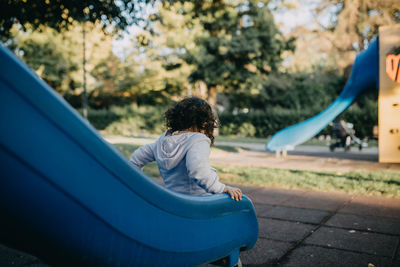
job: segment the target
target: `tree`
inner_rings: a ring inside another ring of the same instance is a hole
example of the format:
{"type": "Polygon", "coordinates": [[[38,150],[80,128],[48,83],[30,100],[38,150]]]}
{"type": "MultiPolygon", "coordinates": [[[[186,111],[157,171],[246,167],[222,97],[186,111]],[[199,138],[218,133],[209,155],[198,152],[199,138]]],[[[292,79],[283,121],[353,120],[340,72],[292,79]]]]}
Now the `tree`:
{"type": "MultiPolygon", "coordinates": [[[[82,77],[81,66],[83,53],[82,38],[82,23],[73,22],[69,27],[69,31],[63,30],[59,32],[47,26],[40,26],[36,29],[26,24],[25,32],[20,31],[18,27],[14,27],[10,32],[11,39],[9,45],[19,57],[53,88],[59,93],[64,96],[67,94],[80,95],[82,92],[82,77]]],[[[88,88],[90,92],[97,87],[97,82],[91,74],[95,66],[106,60],[109,53],[111,53],[113,36],[105,35],[101,25],[86,22],[85,25],[87,31],[86,50],[86,68],[88,72],[88,88]]]]}
{"type": "MultiPolygon", "coordinates": [[[[55,1],[45,0],[10,0],[0,2],[0,39],[11,49],[15,48],[17,40],[10,39],[11,35],[12,29],[16,29],[19,33],[27,31],[46,31],[47,33],[52,29],[61,34],[69,33],[65,30],[72,30],[77,24],[86,27],[88,23],[92,25],[101,25],[104,33],[114,34],[125,28],[132,23],[137,22],[143,19],[139,11],[146,7],[146,4],[152,2],[152,0],[139,0],[135,1],[127,0],[100,1],[88,0],[84,1],[76,0],[59,0],[55,1]]],[[[69,56],[76,55],[76,51],[80,51],[82,55],[82,49],[72,50],[71,54],[63,51],[59,53],[60,44],[57,46],[55,41],[44,36],[42,40],[38,39],[34,42],[24,44],[20,43],[19,55],[25,58],[28,65],[34,68],[39,64],[41,69],[37,71],[43,79],[60,92],[65,93],[65,88],[71,88],[76,89],[77,83],[73,77],[78,64],[69,56]],[[28,47],[36,46],[45,55],[50,56],[51,60],[45,62],[42,58],[38,58],[25,53],[24,49],[31,52],[28,47]],[[44,68],[44,72],[40,70],[44,68]]],[[[94,68],[90,63],[83,69],[89,71],[94,68]]],[[[84,84],[84,106],[86,102],[86,87],[84,84]]],[[[81,33],[77,40],[84,40],[89,38],[83,38],[81,33]]],[[[90,31],[90,29],[85,29],[83,33],[90,31]]],[[[57,34],[53,33],[49,36],[53,37],[57,34]]],[[[90,48],[84,50],[90,53],[90,48]]],[[[110,53],[104,53],[100,55],[107,55],[110,53]]],[[[85,67],[85,60],[83,60],[83,64],[85,67]]],[[[88,83],[90,83],[90,74],[88,83]]],[[[79,31],[83,31],[81,27],[79,31]]]]}
{"type": "Polygon", "coordinates": [[[318,22],[319,17],[326,15],[329,9],[335,11],[329,25],[324,25],[320,23],[319,35],[331,43],[331,47],[327,52],[329,56],[334,57],[338,67],[342,72],[351,65],[354,60],[356,54],[365,49],[373,39],[377,36],[379,27],[386,25],[391,25],[400,23],[400,2],[397,0],[387,0],[383,1],[369,0],[323,0],[315,11],[316,15],[315,20],[318,22]]]}
{"type": "MultiPolygon", "coordinates": [[[[296,37],[296,51],[292,54],[285,55],[285,61],[291,64],[287,64],[289,71],[304,71],[308,72],[323,69],[336,69],[339,73],[348,77],[350,73],[351,67],[356,55],[367,47],[372,40],[377,36],[379,27],[386,25],[392,25],[400,22],[400,2],[396,0],[386,0],[382,1],[366,0],[322,0],[318,1],[304,0],[298,0],[296,1],[289,1],[297,5],[284,7],[288,12],[292,11],[300,6],[314,4],[313,14],[307,24],[296,26],[295,30],[286,35],[296,37]]],[[[288,3],[284,0],[275,0],[276,12],[281,12],[282,8],[282,3],[288,3]]]]}
{"type": "Polygon", "coordinates": [[[31,29],[28,25],[24,34],[17,29],[12,30],[13,41],[10,45],[18,56],[44,80],[59,93],[63,95],[67,90],[79,86],[78,76],[76,75],[79,68],[76,52],[78,48],[80,52],[78,41],[69,39],[50,28],[46,27],[41,27],[40,31],[31,29]]]}
{"type": "MultiPolygon", "coordinates": [[[[247,1],[230,1],[220,0],[218,1],[195,1],[180,6],[177,11],[185,17],[186,26],[181,32],[186,35],[195,29],[197,31],[194,40],[194,47],[185,46],[181,47],[185,52],[180,56],[183,60],[194,68],[189,77],[191,82],[202,82],[206,85],[208,93],[208,100],[212,105],[216,104],[216,92],[245,91],[255,94],[261,90],[261,81],[271,73],[278,70],[279,65],[282,60],[281,56],[282,52],[288,49],[292,49],[293,40],[285,40],[274,23],[273,18],[267,5],[269,1],[257,1],[253,0],[247,1]]],[[[177,7],[166,4],[166,8],[172,8],[177,7]]],[[[163,21],[161,16],[160,21],[163,21]]]]}
{"type": "Polygon", "coordinates": [[[124,0],[113,1],[79,0],[59,0],[55,1],[45,0],[9,0],[5,1],[0,1],[0,35],[4,41],[10,37],[10,30],[14,24],[19,24],[24,28],[26,23],[36,29],[42,24],[59,31],[68,27],[75,21],[88,21],[94,23],[99,22],[105,27],[110,25],[117,29],[123,29],[137,20],[140,19],[139,12],[149,0],[138,1],[124,0]]]}
{"type": "Polygon", "coordinates": [[[168,8],[164,8],[162,4],[159,4],[155,12],[149,16],[148,25],[140,30],[131,39],[124,52],[123,59],[118,68],[116,80],[122,81],[115,88],[119,91],[129,95],[134,103],[164,103],[170,100],[177,100],[188,87],[188,77],[192,69],[181,57],[183,47],[188,46],[190,42],[193,42],[193,32],[182,34],[185,29],[185,23],[182,16],[174,7],[168,8]]]}

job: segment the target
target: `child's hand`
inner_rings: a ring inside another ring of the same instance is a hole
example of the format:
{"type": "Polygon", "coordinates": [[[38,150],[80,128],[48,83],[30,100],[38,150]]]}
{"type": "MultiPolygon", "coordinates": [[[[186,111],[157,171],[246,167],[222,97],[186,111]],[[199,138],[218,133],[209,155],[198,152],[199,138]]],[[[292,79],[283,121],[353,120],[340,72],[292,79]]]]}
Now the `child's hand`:
{"type": "Polygon", "coordinates": [[[242,193],[240,189],[235,187],[228,186],[226,185],[224,190],[223,193],[228,193],[232,199],[233,199],[237,201],[242,200],[242,193]]]}

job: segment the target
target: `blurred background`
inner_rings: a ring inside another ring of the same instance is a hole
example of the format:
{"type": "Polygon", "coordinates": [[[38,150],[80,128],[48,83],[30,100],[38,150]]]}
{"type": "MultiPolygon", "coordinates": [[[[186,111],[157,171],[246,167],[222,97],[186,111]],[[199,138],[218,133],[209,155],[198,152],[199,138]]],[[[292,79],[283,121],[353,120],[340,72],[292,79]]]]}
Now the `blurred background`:
{"type": "MultiPolygon", "coordinates": [[[[58,93],[103,133],[131,136],[156,136],[164,131],[162,114],[168,106],[186,96],[194,95],[207,99],[216,109],[221,124],[219,135],[268,138],[278,130],[311,117],[326,108],[339,94],[349,76],[356,54],[365,49],[377,35],[379,26],[400,24],[400,2],[396,0],[274,0],[158,1],[142,0],[88,1],[10,0],[0,2],[0,35],[2,43],[16,54],[58,93]]],[[[364,94],[338,118],[353,123],[357,136],[366,140],[374,138],[374,127],[377,123],[377,91],[364,94]]],[[[329,126],[320,135],[330,135],[329,126]]]]}

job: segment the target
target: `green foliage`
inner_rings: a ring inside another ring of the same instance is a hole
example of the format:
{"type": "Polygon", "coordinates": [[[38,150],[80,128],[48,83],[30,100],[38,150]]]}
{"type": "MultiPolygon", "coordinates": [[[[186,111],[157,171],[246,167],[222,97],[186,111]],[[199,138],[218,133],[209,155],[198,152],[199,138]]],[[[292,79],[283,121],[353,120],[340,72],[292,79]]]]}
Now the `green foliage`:
{"type": "Polygon", "coordinates": [[[348,48],[360,51],[364,49],[366,44],[376,37],[379,31],[379,26],[393,25],[400,22],[400,2],[396,0],[374,1],[376,0],[337,0],[339,1],[321,0],[316,10],[316,14],[322,14],[328,10],[334,8],[336,9],[337,19],[330,21],[329,29],[333,34],[335,38],[333,42],[337,48],[343,51],[348,48]]]}
{"type": "Polygon", "coordinates": [[[83,1],[77,0],[59,0],[55,1],[47,0],[10,0],[6,1],[0,1],[0,36],[7,38],[10,34],[10,30],[15,23],[19,23],[23,28],[26,23],[33,25],[34,29],[42,25],[46,25],[59,31],[68,27],[73,21],[78,21],[101,22],[104,27],[111,26],[119,29],[123,29],[133,22],[139,19],[138,13],[142,6],[138,2],[151,2],[149,1],[133,1],[129,0],[109,1],[105,1],[87,0],[83,1]]]}
{"type": "Polygon", "coordinates": [[[274,134],[276,131],[306,119],[316,114],[316,113],[309,110],[297,110],[285,109],[279,107],[271,108],[265,110],[256,110],[246,113],[239,113],[237,114],[229,112],[220,113],[219,118],[221,125],[221,134],[228,135],[236,135],[240,133],[247,133],[247,136],[267,137],[274,134]]]}
{"type": "Polygon", "coordinates": [[[278,73],[271,75],[260,84],[262,88],[258,94],[252,94],[251,91],[235,92],[226,95],[232,105],[229,110],[246,108],[251,109],[265,110],[271,107],[280,107],[293,110],[302,110],[306,109],[312,112],[315,112],[328,106],[339,94],[345,83],[344,78],[332,71],[323,71],[325,72],[300,73],[278,73]]]}
{"type": "MultiPolygon", "coordinates": [[[[363,51],[377,36],[379,32],[379,27],[400,24],[400,1],[396,0],[386,0],[382,1],[370,0],[339,0],[335,1],[329,0],[320,0],[314,10],[316,18],[320,18],[328,16],[332,13],[332,19],[320,24],[320,28],[313,29],[305,32],[298,33],[300,37],[307,36],[306,46],[312,45],[312,51],[316,54],[324,55],[326,60],[332,62],[335,68],[341,73],[350,74],[349,70],[357,53],[363,51]]],[[[309,56],[314,57],[310,53],[309,56]]]]}
{"type": "Polygon", "coordinates": [[[286,43],[281,39],[283,39],[273,21],[272,15],[266,5],[258,6],[251,1],[237,2],[233,4],[225,3],[217,9],[213,6],[209,7],[205,5],[201,9],[202,15],[206,21],[203,26],[206,34],[196,40],[197,50],[189,52],[186,58],[187,62],[196,66],[196,70],[191,74],[192,81],[202,80],[209,86],[217,85],[221,86],[226,90],[238,90],[242,89],[249,90],[252,84],[251,80],[277,70],[278,65],[282,60],[280,56],[286,47],[286,43]]]}
{"type": "Polygon", "coordinates": [[[76,51],[80,44],[75,40],[69,39],[64,35],[58,33],[54,30],[43,27],[40,30],[34,31],[29,28],[27,34],[23,34],[15,29],[14,33],[15,39],[13,39],[12,47],[13,45],[17,53],[28,65],[31,68],[44,80],[53,88],[60,93],[61,93],[67,90],[71,87],[76,87],[80,85],[80,81],[77,79],[77,71],[79,68],[79,60],[77,60],[76,51]]]}
{"type": "MultiPolygon", "coordinates": [[[[228,120],[224,118],[224,123],[221,124],[219,130],[219,134],[223,136],[236,135],[238,131],[237,127],[234,123],[230,122],[228,122],[228,120]]],[[[221,114],[219,118],[221,119],[221,114]]]]}
{"type": "Polygon", "coordinates": [[[125,117],[120,120],[114,122],[107,127],[106,130],[107,133],[124,135],[125,136],[136,136],[138,135],[146,129],[145,126],[145,122],[142,120],[137,118],[131,117],[125,117]]]}
{"type": "Polygon", "coordinates": [[[252,90],[257,92],[259,81],[270,73],[276,71],[282,59],[281,55],[285,50],[293,49],[293,40],[286,40],[280,33],[274,22],[266,1],[225,1],[199,1],[182,4],[183,1],[174,1],[164,2],[160,13],[153,18],[166,29],[174,32],[174,37],[178,41],[166,42],[167,47],[175,49],[175,62],[182,58],[185,63],[192,67],[189,78],[192,83],[200,82],[205,84],[208,91],[208,99],[211,104],[215,104],[215,90],[230,92],[231,91],[252,90]],[[181,27],[173,27],[170,19],[173,15],[181,27]]]}
{"type": "MultiPolygon", "coordinates": [[[[226,124],[221,125],[221,127],[219,133],[222,135],[236,135],[242,137],[253,137],[256,135],[257,131],[256,127],[250,122],[243,122],[242,124],[238,125],[234,123],[231,122],[226,124]]],[[[226,119],[224,116],[224,120],[226,119]]]]}
{"type": "MultiPolygon", "coordinates": [[[[108,126],[114,122],[119,121],[122,117],[122,115],[115,112],[111,110],[105,110],[107,109],[99,110],[89,109],[88,114],[88,119],[91,124],[97,129],[99,130],[103,130],[107,128],[108,126]]],[[[78,111],[82,114],[81,110],[78,111]]]]}
{"type": "Polygon", "coordinates": [[[241,124],[238,129],[238,136],[254,137],[256,133],[256,128],[251,123],[245,122],[241,124]]]}
{"type": "Polygon", "coordinates": [[[120,107],[114,106],[107,110],[100,110],[93,113],[100,116],[92,122],[91,111],[88,112],[89,116],[89,120],[96,129],[104,129],[107,133],[125,135],[129,136],[132,135],[136,136],[139,135],[157,135],[162,133],[164,129],[163,113],[166,108],[150,106],[142,106],[138,107],[134,105],[120,107]]]}
{"type": "Polygon", "coordinates": [[[89,23],[81,24],[75,22],[70,25],[69,30],[60,32],[48,27],[42,26],[35,30],[32,26],[26,25],[26,32],[22,32],[17,27],[13,28],[11,33],[13,38],[9,40],[8,45],[14,52],[46,82],[54,89],[63,96],[68,94],[72,99],[74,95],[80,95],[83,90],[83,49],[82,26],[86,28],[86,54],[87,86],[88,92],[92,92],[96,87],[99,82],[91,74],[94,72],[93,67],[107,60],[112,48],[112,38],[104,34],[101,29],[101,26],[89,23]]]}
{"type": "MultiPolygon", "coordinates": [[[[224,96],[230,100],[230,107],[223,113],[219,116],[221,123],[221,135],[238,135],[240,132],[240,128],[244,123],[248,123],[256,128],[255,136],[260,137],[267,137],[286,127],[302,121],[319,113],[335,100],[344,86],[345,82],[343,77],[331,71],[327,71],[316,73],[285,73],[272,75],[267,79],[263,85],[263,89],[259,94],[253,95],[248,92],[238,93],[232,93],[224,96]],[[248,113],[242,111],[246,109],[248,113]]],[[[353,123],[358,137],[363,138],[367,137],[372,139],[372,130],[374,125],[377,125],[377,92],[372,92],[359,97],[355,103],[338,118],[353,123]]],[[[331,130],[328,126],[320,133],[325,134],[330,134],[331,130]]],[[[251,136],[249,133],[245,136],[251,136]]]]}
{"type": "MultiPolygon", "coordinates": [[[[286,109],[278,107],[265,110],[254,110],[247,113],[238,113],[224,112],[219,115],[219,119],[221,124],[220,129],[220,135],[232,135],[264,137],[270,136],[282,129],[305,120],[317,114],[323,110],[307,109],[302,110],[286,109]]],[[[359,104],[355,103],[338,118],[353,123],[356,133],[356,137],[373,139],[373,126],[377,124],[377,100],[371,99],[367,101],[367,106],[361,108],[359,104]]],[[[322,134],[331,134],[331,129],[329,125],[319,133],[322,134]]]]}
{"type": "MultiPolygon", "coordinates": [[[[221,124],[220,135],[239,135],[248,136],[267,137],[272,135],[279,130],[309,118],[321,112],[324,108],[309,108],[305,107],[299,110],[295,109],[286,109],[278,107],[262,110],[253,110],[247,113],[242,112],[238,114],[230,112],[225,112],[219,115],[221,124]],[[255,135],[245,134],[242,128],[244,124],[249,124],[255,127],[255,135]]],[[[364,96],[358,101],[337,118],[354,124],[354,128],[356,132],[356,137],[373,139],[373,128],[378,122],[378,109],[377,105],[376,92],[364,96]]],[[[322,134],[331,134],[331,128],[328,126],[320,132],[322,134]]]]}
{"type": "MultiPolygon", "coordinates": [[[[105,131],[106,133],[130,136],[131,135],[137,136],[138,135],[157,135],[162,133],[164,129],[163,113],[166,109],[165,107],[145,106],[128,105],[124,106],[113,106],[108,109],[88,109],[88,120],[96,129],[105,131]]],[[[79,113],[83,113],[80,109],[79,113]]]]}
{"type": "MultiPolygon", "coordinates": [[[[105,129],[113,133],[136,134],[143,132],[159,133],[163,127],[161,108],[142,107],[125,107],[130,104],[164,106],[179,99],[188,91],[193,89],[194,94],[204,97],[208,90],[209,100],[216,95],[210,92],[223,92],[228,100],[223,105],[226,111],[220,116],[222,135],[260,136],[266,137],[285,127],[304,120],[322,111],[337,97],[346,80],[335,71],[341,66],[333,66],[335,72],[320,64],[307,72],[281,73],[282,52],[294,50],[293,40],[283,36],[275,24],[270,9],[269,1],[227,1],[161,1],[156,12],[148,18],[148,25],[132,38],[121,59],[112,53],[112,43],[115,36],[105,35],[103,27],[112,25],[118,28],[123,28],[141,15],[132,14],[142,4],[152,0],[123,1],[29,1],[15,0],[0,3],[0,35],[7,37],[6,45],[25,61],[36,73],[76,108],[80,108],[83,88],[82,67],[82,25],[86,30],[87,85],[89,106],[96,110],[89,110],[89,119],[96,128],[105,129]]],[[[380,24],[399,20],[397,1],[390,0],[391,6],[386,6],[378,1],[367,0],[357,11],[360,16],[347,27],[346,19],[352,18],[351,7],[360,5],[360,1],[343,0],[333,3],[323,0],[320,7],[336,5],[341,18],[333,21],[332,28],[320,35],[323,46],[340,48],[345,43],[351,46],[358,42],[358,50],[373,37],[380,24]],[[383,18],[377,18],[378,10],[382,10],[383,18]],[[367,22],[374,20],[369,29],[367,22]],[[371,16],[364,16],[372,9],[371,16]]],[[[342,119],[354,123],[357,136],[370,137],[372,133],[372,126],[377,124],[377,108],[376,95],[368,95],[360,99],[341,115],[342,119]]],[[[311,54],[316,50],[306,37],[303,43],[312,48],[311,54]]],[[[342,52],[340,58],[347,60],[354,60],[342,52]]],[[[345,52],[356,51],[350,47],[345,47],[345,52]]]]}

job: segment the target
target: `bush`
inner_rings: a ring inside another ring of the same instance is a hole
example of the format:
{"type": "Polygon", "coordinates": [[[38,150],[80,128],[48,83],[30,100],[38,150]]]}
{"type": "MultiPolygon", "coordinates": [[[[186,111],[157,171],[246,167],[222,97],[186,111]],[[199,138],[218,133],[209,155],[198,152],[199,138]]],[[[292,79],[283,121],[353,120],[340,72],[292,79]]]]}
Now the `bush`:
{"type": "Polygon", "coordinates": [[[244,122],[243,124],[239,126],[238,131],[238,135],[241,136],[247,137],[251,137],[255,136],[256,132],[256,128],[250,123],[248,122],[244,122]]]}
{"type": "Polygon", "coordinates": [[[233,123],[229,123],[225,124],[221,123],[219,130],[219,134],[225,136],[232,135],[236,135],[237,133],[236,128],[237,128],[235,124],[233,123]]]}
{"type": "Polygon", "coordinates": [[[237,90],[224,95],[229,100],[230,104],[229,110],[233,110],[237,108],[241,109],[245,108],[259,110],[264,110],[275,107],[280,107],[284,109],[295,110],[309,109],[316,110],[322,107],[327,107],[339,94],[345,84],[345,78],[332,71],[323,71],[312,73],[282,73],[272,74],[260,84],[261,88],[256,94],[249,91],[245,91],[237,90]]]}
{"type": "MultiPolygon", "coordinates": [[[[303,121],[314,116],[322,111],[330,105],[339,95],[345,84],[345,79],[332,70],[312,73],[283,73],[270,75],[263,83],[263,87],[258,94],[251,94],[248,92],[238,91],[223,95],[220,99],[226,98],[224,105],[226,109],[219,117],[221,124],[221,135],[234,135],[243,134],[249,136],[252,134],[243,129],[252,125],[255,129],[255,136],[260,137],[267,137],[286,127],[303,121]],[[248,113],[239,112],[242,110],[249,110],[248,113]],[[247,122],[246,126],[242,127],[247,122]]],[[[377,114],[378,110],[377,105],[377,91],[372,91],[359,97],[353,105],[337,118],[353,123],[356,131],[356,136],[363,138],[367,137],[371,139],[373,126],[378,124],[377,114]]],[[[331,128],[328,126],[319,133],[324,135],[331,134],[331,128]]]]}
{"type": "Polygon", "coordinates": [[[106,128],[106,132],[111,134],[115,134],[129,136],[136,136],[141,135],[144,131],[145,133],[145,125],[144,121],[136,118],[130,117],[126,117],[111,124],[106,128]]]}
{"type": "MultiPolygon", "coordinates": [[[[281,129],[303,121],[314,116],[323,110],[324,108],[320,110],[314,110],[308,109],[300,110],[284,109],[279,107],[277,108],[271,108],[265,111],[261,110],[257,110],[246,113],[240,113],[236,114],[229,112],[224,112],[219,115],[220,125],[221,123],[220,134],[223,135],[237,135],[246,136],[267,137],[272,135],[281,129]]],[[[377,101],[372,99],[366,99],[361,108],[359,102],[355,103],[342,114],[338,118],[354,124],[354,128],[356,132],[356,136],[362,138],[373,138],[372,130],[374,125],[377,125],[377,114],[378,112],[377,101]]],[[[329,125],[319,133],[324,135],[331,134],[331,127],[329,125]]]]}
{"type": "MultiPolygon", "coordinates": [[[[134,105],[122,106],[124,107],[117,106],[113,106],[108,109],[94,110],[92,109],[88,110],[88,120],[97,130],[104,130],[108,133],[126,135],[159,134],[163,132],[164,129],[163,112],[167,109],[163,107],[143,106],[138,107],[134,105]]],[[[82,114],[81,110],[78,111],[82,114]]]]}
{"type": "Polygon", "coordinates": [[[247,113],[239,113],[237,114],[226,112],[220,114],[219,118],[221,125],[220,135],[238,135],[262,137],[267,137],[272,135],[279,130],[286,127],[306,119],[317,114],[316,112],[291,110],[280,108],[272,108],[265,111],[261,110],[251,111],[247,113]]]}
{"type": "MultiPolygon", "coordinates": [[[[88,112],[88,120],[92,126],[96,128],[98,130],[102,130],[106,129],[106,127],[116,121],[120,120],[122,116],[121,115],[114,112],[113,111],[104,109],[100,110],[89,109],[88,112]]],[[[77,111],[82,115],[83,113],[81,109],[77,111]]]]}

